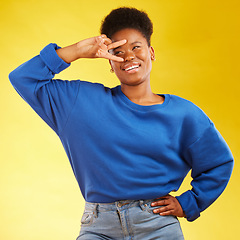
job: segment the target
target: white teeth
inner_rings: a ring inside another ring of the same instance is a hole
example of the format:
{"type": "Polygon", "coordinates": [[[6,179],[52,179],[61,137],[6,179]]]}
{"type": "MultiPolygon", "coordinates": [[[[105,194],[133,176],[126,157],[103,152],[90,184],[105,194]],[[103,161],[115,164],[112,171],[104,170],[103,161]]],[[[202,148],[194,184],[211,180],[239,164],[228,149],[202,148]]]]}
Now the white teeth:
{"type": "Polygon", "coordinates": [[[125,69],[125,71],[127,71],[131,70],[135,68],[138,68],[138,66],[132,66],[130,67],[125,69]]]}

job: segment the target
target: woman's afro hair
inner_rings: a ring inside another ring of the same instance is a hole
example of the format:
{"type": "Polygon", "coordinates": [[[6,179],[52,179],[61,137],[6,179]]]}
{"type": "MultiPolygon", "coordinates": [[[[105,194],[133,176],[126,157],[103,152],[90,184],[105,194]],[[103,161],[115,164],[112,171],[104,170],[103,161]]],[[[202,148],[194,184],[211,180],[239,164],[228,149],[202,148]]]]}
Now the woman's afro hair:
{"type": "Polygon", "coordinates": [[[153,32],[153,25],[147,14],[143,11],[141,11],[135,8],[134,8],[123,7],[112,10],[105,18],[102,22],[100,32],[110,38],[118,31],[126,28],[130,28],[135,29],[142,33],[143,35],[146,39],[149,46],[150,46],[150,42],[151,36],[153,32]]]}

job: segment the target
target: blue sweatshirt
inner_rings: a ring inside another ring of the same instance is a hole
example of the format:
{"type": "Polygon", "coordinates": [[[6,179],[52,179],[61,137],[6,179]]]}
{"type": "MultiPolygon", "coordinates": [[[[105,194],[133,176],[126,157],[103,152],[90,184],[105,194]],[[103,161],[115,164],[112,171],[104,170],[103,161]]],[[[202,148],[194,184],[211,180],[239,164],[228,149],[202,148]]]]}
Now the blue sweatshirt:
{"type": "Polygon", "coordinates": [[[165,99],[164,103],[148,106],[144,106],[133,103],[123,94],[120,86],[109,88],[97,83],[92,83],[78,80],[72,81],[53,80],[54,75],[70,66],[58,57],[55,49],[60,48],[55,44],[49,44],[37,56],[15,69],[9,76],[12,84],[17,91],[36,112],[57,134],[61,140],[84,198],[89,202],[107,203],[125,199],[137,200],[142,199],[151,199],[163,196],[173,191],[178,190],[187,173],[192,170],[191,175],[193,179],[191,183],[192,189],[177,197],[189,221],[195,220],[203,210],[215,201],[225,188],[230,177],[233,165],[233,157],[227,145],[208,117],[194,104],[177,96],[166,94],[161,94],[165,99]]]}

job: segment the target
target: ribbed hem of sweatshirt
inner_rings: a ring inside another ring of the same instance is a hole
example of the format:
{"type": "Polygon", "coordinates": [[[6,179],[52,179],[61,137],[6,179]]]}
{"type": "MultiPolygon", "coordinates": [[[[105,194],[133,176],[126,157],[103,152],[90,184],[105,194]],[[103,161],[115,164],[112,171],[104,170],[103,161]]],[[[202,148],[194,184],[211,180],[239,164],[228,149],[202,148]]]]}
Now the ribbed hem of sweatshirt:
{"type": "Polygon", "coordinates": [[[196,200],[191,192],[192,191],[188,191],[179,196],[177,197],[176,197],[180,204],[182,208],[186,215],[187,220],[189,221],[193,221],[199,217],[200,215],[199,209],[197,204],[196,201],[196,200]]]}
{"type": "Polygon", "coordinates": [[[72,64],[67,63],[62,59],[60,58],[56,52],[56,50],[60,48],[57,44],[53,43],[51,43],[49,44],[41,50],[40,55],[40,56],[44,62],[53,73],[56,74],[62,71],[71,65],[72,64]]]}

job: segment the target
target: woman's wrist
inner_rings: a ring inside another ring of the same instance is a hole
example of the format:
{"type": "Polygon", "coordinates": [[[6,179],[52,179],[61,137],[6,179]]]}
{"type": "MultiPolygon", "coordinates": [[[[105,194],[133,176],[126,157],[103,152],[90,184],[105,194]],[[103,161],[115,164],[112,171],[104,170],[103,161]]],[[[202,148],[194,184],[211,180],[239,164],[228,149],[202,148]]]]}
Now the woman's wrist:
{"type": "Polygon", "coordinates": [[[77,43],[63,48],[61,48],[57,50],[56,51],[59,57],[63,59],[66,63],[70,63],[80,58],[81,58],[81,51],[78,46],[77,43]]]}

